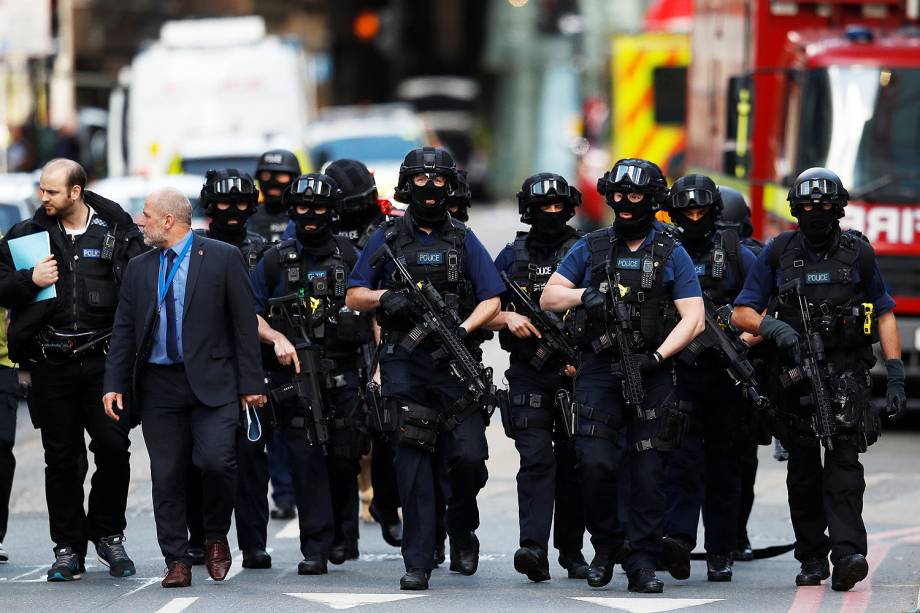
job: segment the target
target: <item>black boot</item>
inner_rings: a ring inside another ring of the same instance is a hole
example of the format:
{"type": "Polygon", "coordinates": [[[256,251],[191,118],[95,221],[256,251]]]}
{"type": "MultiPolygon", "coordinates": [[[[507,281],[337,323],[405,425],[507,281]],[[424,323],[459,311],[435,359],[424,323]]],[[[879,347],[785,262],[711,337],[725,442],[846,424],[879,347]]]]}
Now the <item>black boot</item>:
{"type": "Polygon", "coordinates": [[[450,570],[469,576],[475,574],[478,567],[479,555],[479,541],[474,532],[469,532],[465,534],[452,535],[450,538],[450,570]]]}
{"type": "Polygon", "coordinates": [[[395,517],[385,518],[383,513],[381,513],[377,510],[372,501],[369,507],[369,512],[371,516],[380,526],[383,539],[388,544],[394,547],[400,547],[402,543],[403,526],[398,514],[395,517]]]}
{"type": "Polygon", "coordinates": [[[446,558],[445,553],[445,546],[443,542],[440,542],[435,548],[434,562],[436,566],[440,566],[444,562],[446,558]]]}
{"type": "Polygon", "coordinates": [[[414,568],[407,571],[400,580],[400,589],[418,591],[428,589],[428,583],[431,571],[423,569],[416,569],[414,568]]]}
{"type": "Polygon", "coordinates": [[[548,559],[547,554],[540,549],[535,547],[521,547],[514,553],[514,567],[516,571],[527,576],[531,581],[536,582],[546,581],[550,579],[548,559]]]}
{"type": "Polygon", "coordinates": [[[653,569],[647,568],[638,570],[628,574],[628,591],[642,593],[663,593],[663,582],[658,579],[653,569]]]}
{"type": "Polygon", "coordinates": [[[708,581],[715,582],[731,582],[733,573],[732,568],[732,561],[730,555],[712,554],[707,554],[707,573],[708,581]]]}
{"type": "Polygon", "coordinates": [[[292,503],[276,503],[277,508],[271,510],[270,515],[271,519],[284,520],[288,520],[296,518],[296,506],[292,503]]]}
{"type": "Polygon", "coordinates": [[[359,554],[356,546],[348,546],[343,543],[334,543],[329,553],[329,562],[336,565],[342,564],[348,560],[353,560],[358,558],[359,554]]]}
{"type": "Polygon", "coordinates": [[[558,562],[562,567],[568,571],[568,578],[573,579],[586,579],[589,566],[581,551],[576,551],[572,552],[560,552],[558,562]]]}
{"type": "Polygon", "coordinates": [[[192,565],[204,565],[206,561],[206,553],[203,547],[189,547],[188,552],[188,556],[190,561],[192,565]]]}
{"type": "Polygon", "coordinates": [[[737,550],[733,552],[733,559],[737,561],[752,561],[754,558],[753,550],[747,535],[739,538],[739,545],[737,550]]]}
{"type": "Polygon", "coordinates": [[[243,550],[242,567],[248,569],[267,569],[271,568],[272,562],[272,558],[264,549],[258,548],[243,550]]]}
{"type": "Polygon", "coordinates": [[[597,588],[606,586],[612,579],[615,560],[611,553],[601,551],[595,553],[595,556],[587,570],[586,577],[589,586],[597,588]]]}
{"type": "Polygon", "coordinates": [[[856,583],[866,578],[869,568],[866,558],[860,554],[854,554],[843,557],[834,564],[832,580],[832,589],[836,591],[847,591],[853,588],[856,583]]]}
{"type": "Polygon", "coordinates": [[[804,561],[801,565],[801,569],[795,579],[796,586],[815,586],[820,585],[822,580],[826,580],[830,575],[830,568],[827,558],[817,558],[804,561]]]}
{"type": "Polygon", "coordinates": [[[317,554],[312,554],[305,557],[298,565],[298,575],[316,575],[327,574],[327,563],[324,556],[317,554]]]}
{"type": "Polygon", "coordinates": [[[691,573],[690,556],[691,547],[678,537],[674,537],[664,536],[662,540],[661,562],[673,578],[680,580],[685,580],[689,578],[691,573]]]}

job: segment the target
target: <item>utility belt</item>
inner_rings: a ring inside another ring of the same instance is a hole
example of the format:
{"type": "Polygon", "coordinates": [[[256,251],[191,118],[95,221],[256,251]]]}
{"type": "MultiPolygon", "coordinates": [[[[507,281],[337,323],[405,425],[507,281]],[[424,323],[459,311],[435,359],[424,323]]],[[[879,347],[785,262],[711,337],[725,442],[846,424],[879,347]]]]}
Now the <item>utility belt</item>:
{"type": "Polygon", "coordinates": [[[452,431],[466,419],[476,413],[481,412],[486,420],[491,416],[492,407],[484,406],[481,401],[477,402],[469,393],[465,393],[444,413],[416,403],[394,399],[384,399],[383,402],[390,402],[392,419],[398,410],[399,420],[398,432],[400,444],[418,448],[431,453],[435,452],[439,433],[452,431]]]}
{"type": "Polygon", "coordinates": [[[496,395],[496,403],[499,409],[504,433],[509,438],[514,439],[518,432],[533,428],[553,432],[560,421],[568,438],[572,438],[574,434],[574,416],[570,393],[566,390],[559,390],[554,397],[547,394],[528,393],[524,394],[510,394],[509,390],[497,390],[496,395]]]}
{"type": "Polygon", "coordinates": [[[813,329],[819,333],[824,341],[826,349],[837,349],[856,348],[870,346],[879,340],[877,317],[874,312],[874,305],[870,301],[857,305],[839,306],[833,307],[827,304],[823,304],[818,307],[817,312],[812,319],[813,329]]]}
{"type": "MultiPolygon", "coordinates": [[[[647,409],[637,409],[633,416],[634,423],[657,421],[658,427],[654,434],[646,438],[639,438],[629,441],[630,448],[637,453],[654,449],[660,451],[672,451],[679,448],[688,426],[690,408],[683,402],[675,401],[673,391],[665,400],[660,407],[647,409]]],[[[614,416],[583,403],[575,402],[573,405],[574,411],[575,436],[603,438],[615,443],[619,441],[621,429],[615,426],[617,421],[614,416]],[[585,419],[594,423],[584,423],[585,419]]]]}
{"type": "Polygon", "coordinates": [[[99,355],[107,355],[112,333],[111,329],[107,329],[83,331],[69,331],[47,327],[40,331],[36,339],[38,353],[49,363],[59,363],[67,360],[99,355]]]}

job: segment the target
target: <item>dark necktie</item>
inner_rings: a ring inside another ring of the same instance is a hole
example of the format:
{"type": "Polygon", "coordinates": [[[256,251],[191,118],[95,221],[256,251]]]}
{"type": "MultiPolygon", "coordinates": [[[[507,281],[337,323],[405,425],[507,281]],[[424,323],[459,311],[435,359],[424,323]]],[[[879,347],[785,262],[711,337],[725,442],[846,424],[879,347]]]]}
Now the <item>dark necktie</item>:
{"type": "MultiPolygon", "coordinates": [[[[174,363],[178,363],[180,359],[178,346],[176,312],[173,288],[173,283],[169,283],[165,299],[166,312],[167,316],[166,347],[167,358],[174,363]]],[[[167,249],[166,254],[167,265],[166,274],[167,278],[172,271],[177,255],[172,249],[167,249]]]]}

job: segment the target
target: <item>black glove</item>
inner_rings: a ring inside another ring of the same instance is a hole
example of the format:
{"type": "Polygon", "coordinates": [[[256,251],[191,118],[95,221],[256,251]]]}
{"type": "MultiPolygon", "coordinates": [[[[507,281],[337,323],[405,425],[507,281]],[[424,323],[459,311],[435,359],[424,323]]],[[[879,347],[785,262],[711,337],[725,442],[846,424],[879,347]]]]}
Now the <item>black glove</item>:
{"type": "Polygon", "coordinates": [[[800,334],[787,323],[776,319],[768,315],[764,317],[760,325],[758,334],[764,338],[773,341],[778,348],[785,349],[789,349],[795,346],[800,340],[800,334]]]}
{"type": "Polygon", "coordinates": [[[606,308],[606,297],[597,290],[590,287],[584,290],[580,300],[590,314],[596,316],[602,316],[604,311],[606,308]]]}
{"type": "Polygon", "coordinates": [[[661,362],[655,354],[634,354],[632,358],[638,366],[641,373],[645,374],[654,370],[660,366],[661,362]]]}
{"type": "Polygon", "coordinates": [[[468,333],[468,332],[463,326],[458,326],[454,331],[455,336],[461,341],[465,339],[468,333]]]}
{"type": "Polygon", "coordinates": [[[890,421],[895,421],[900,417],[904,410],[906,405],[905,382],[905,369],[902,359],[889,359],[885,361],[887,373],[887,390],[886,395],[887,399],[886,414],[890,421]]]}
{"type": "Polygon", "coordinates": [[[404,292],[395,290],[388,290],[380,296],[380,305],[388,315],[395,315],[400,313],[409,309],[411,305],[409,298],[404,292]]]}

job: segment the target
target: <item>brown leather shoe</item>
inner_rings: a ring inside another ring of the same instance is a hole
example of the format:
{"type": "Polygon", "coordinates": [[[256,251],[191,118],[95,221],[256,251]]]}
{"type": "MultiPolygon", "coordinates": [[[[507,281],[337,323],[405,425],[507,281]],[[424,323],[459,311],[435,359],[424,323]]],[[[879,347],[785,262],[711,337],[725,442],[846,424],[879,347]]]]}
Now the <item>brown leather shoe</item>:
{"type": "Polygon", "coordinates": [[[189,587],[191,584],[191,571],[190,567],[180,562],[174,562],[170,565],[167,573],[160,585],[165,588],[172,588],[189,587]]]}
{"type": "Polygon", "coordinates": [[[207,542],[205,545],[207,553],[206,564],[207,570],[211,578],[216,581],[220,581],[224,580],[231,566],[232,562],[231,554],[227,540],[224,538],[207,542]]]}

